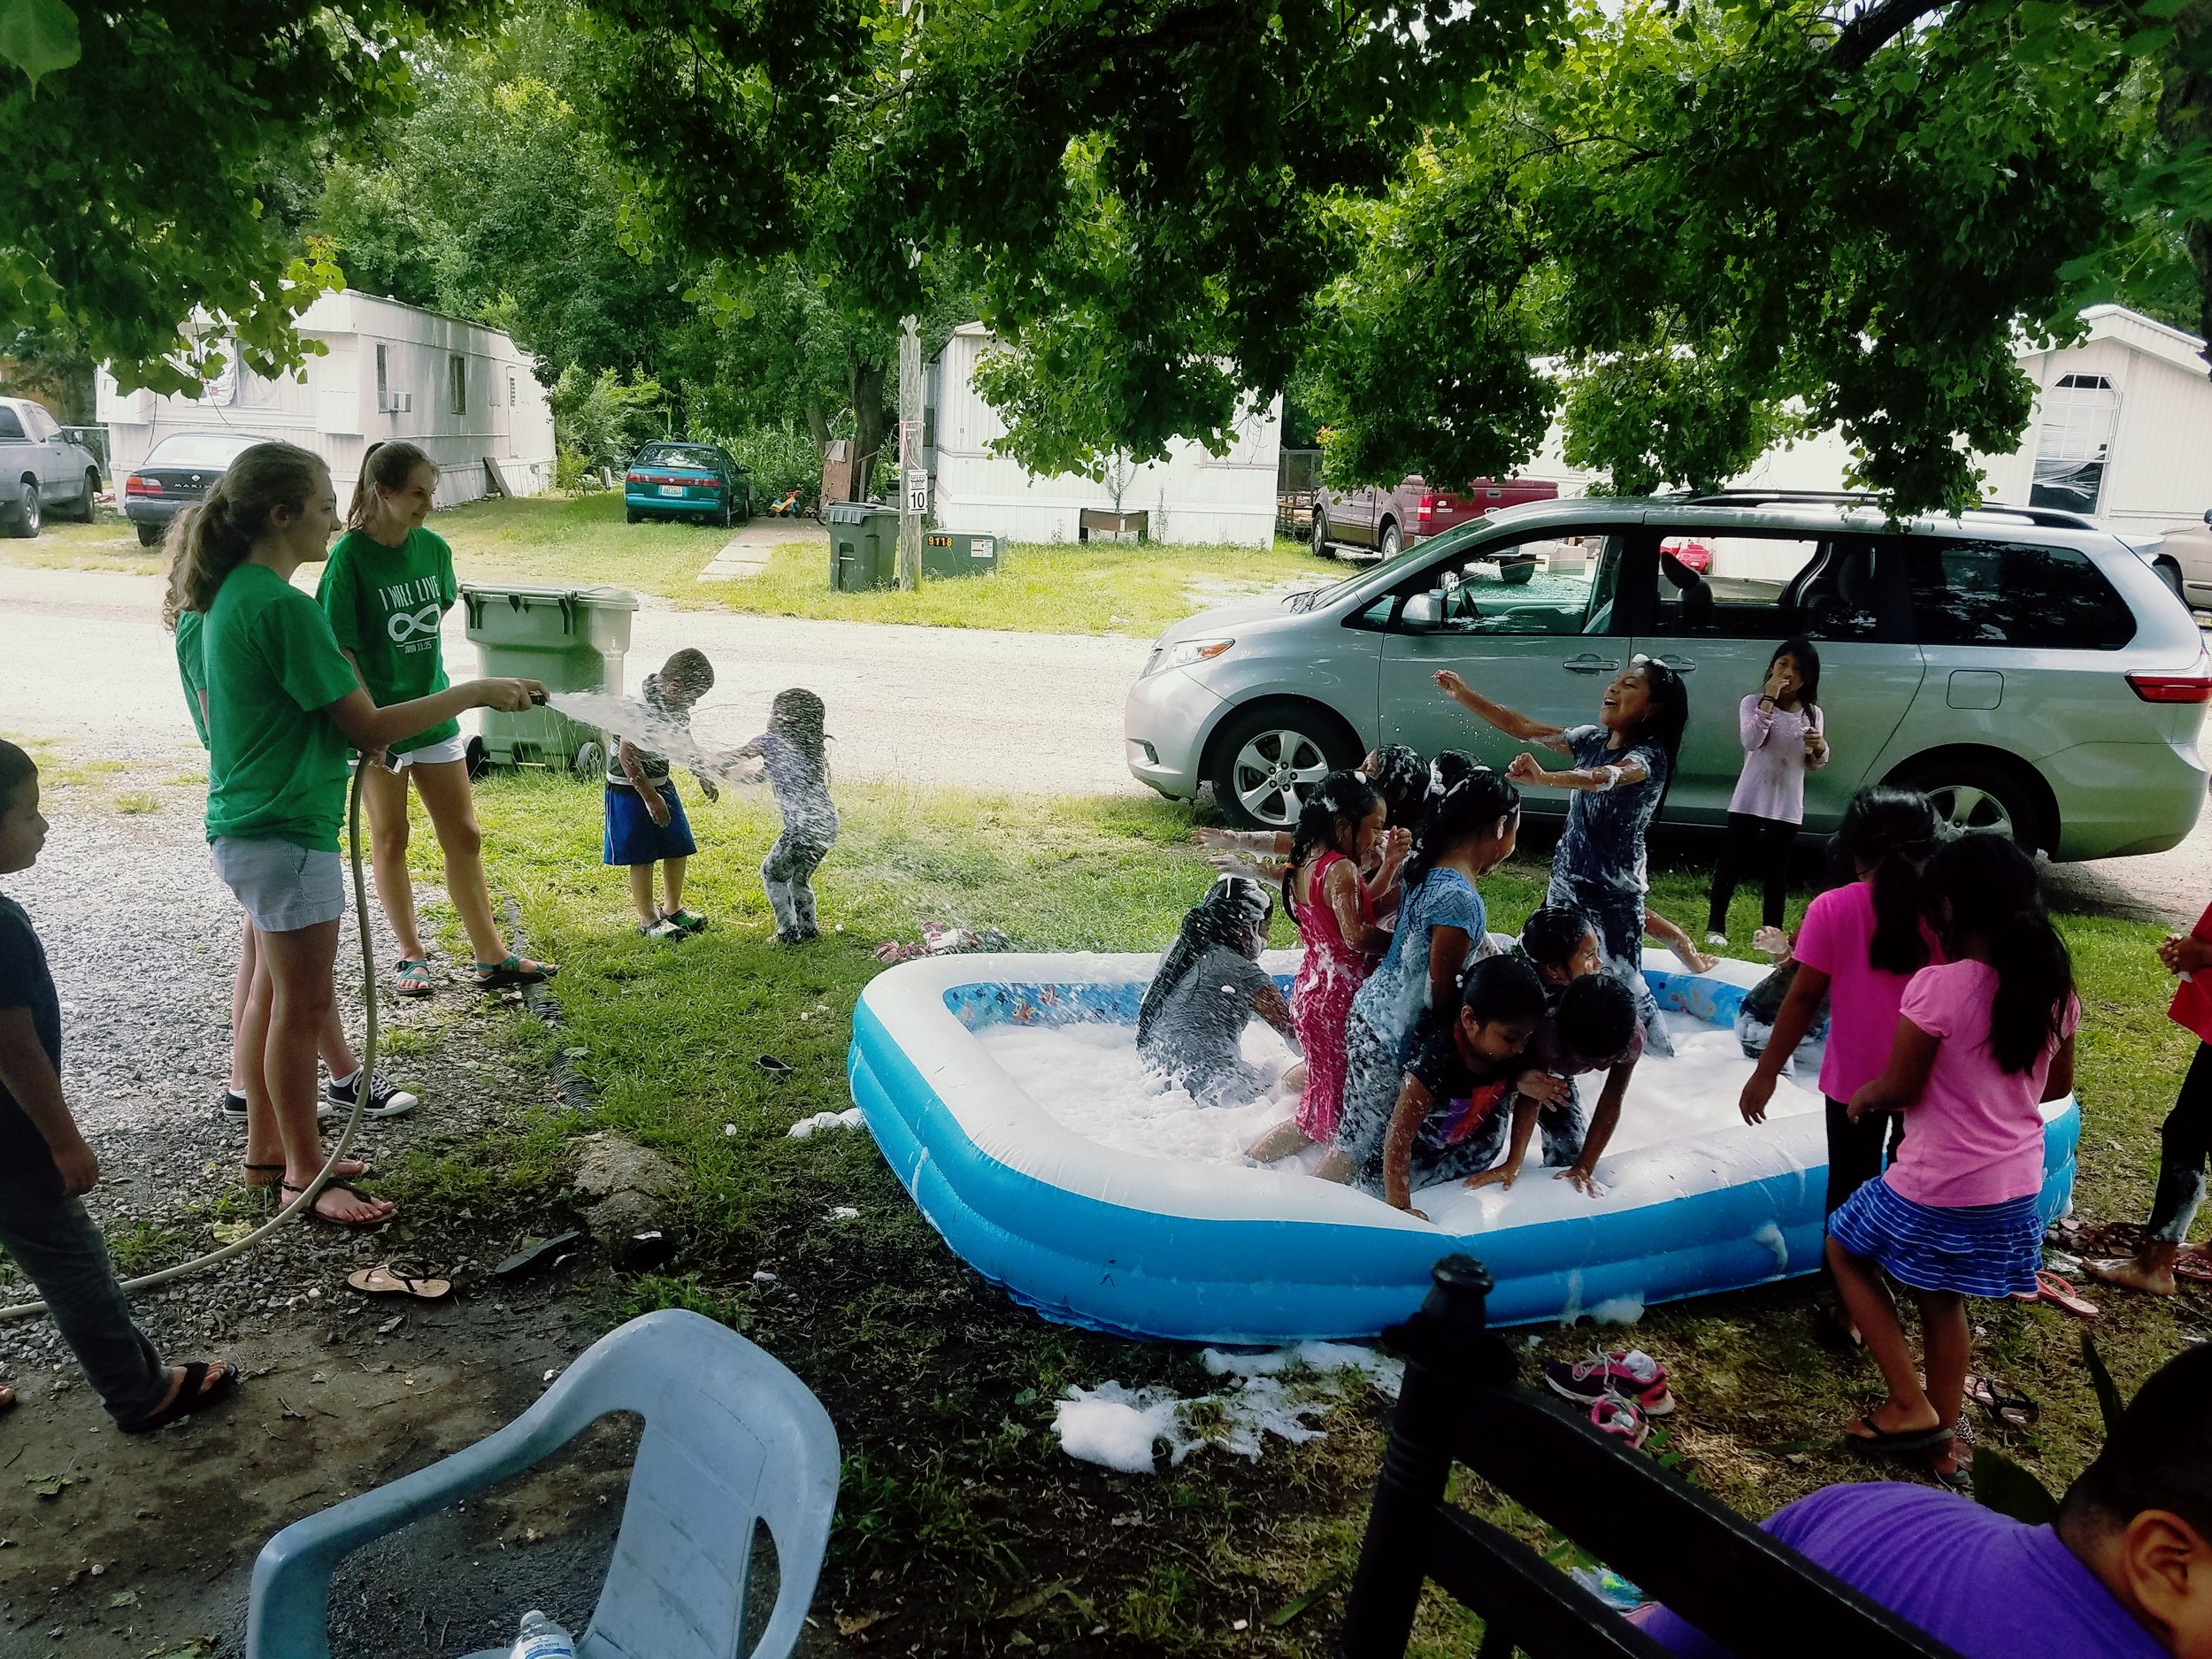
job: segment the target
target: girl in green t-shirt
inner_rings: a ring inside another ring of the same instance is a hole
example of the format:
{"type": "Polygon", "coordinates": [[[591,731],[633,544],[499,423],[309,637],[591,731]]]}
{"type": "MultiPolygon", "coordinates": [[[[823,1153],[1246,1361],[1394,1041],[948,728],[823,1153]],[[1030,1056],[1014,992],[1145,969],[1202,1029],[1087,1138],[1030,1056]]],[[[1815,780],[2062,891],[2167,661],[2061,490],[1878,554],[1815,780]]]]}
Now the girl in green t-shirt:
{"type": "MultiPolygon", "coordinates": [[[[347,528],[330,555],[317,595],[335,637],[374,703],[383,707],[431,695],[449,684],[442,660],[441,620],[458,595],[450,548],[425,525],[440,475],[434,461],[411,442],[385,442],[370,446],[348,510],[347,528]]],[[[472,942],[478,985],[494,990],[543,982],[557,968],[512,953],[494,916],[480,855],[481,841],[458,724],[449,718],[389,745],[387,765],[370,770],[364,780],[364,802],[371,825],[378,896],[400,948],[396,988],[403,995],[428,996],[434,987],[418,922],[408,859],[410,776],[426,804],[442,852],[446,889],[472,942]]]]}
{"type": "MultiPolygon", "coordinates": [[[[362,688],[320,609],[290,581],[298,566],[323,560],[338,524],[334,488],[321,458],[292,444],[264,443],[242,450],[201,503],[180,516],[176,531],[183,607],[201,614],[210,757],[207,828],[217,870],[242,904],[259,945],[245,1032],[249,1166],[280,1170],[287,1202],[305,1191],[325,1163],[316,1110],[319,1040],[334,996],[334,969],[344,894],[337,847],[346,800],[348,746],[368,754],[475,706],[520,711],[544,688],[526,680],[480,680],[382,709],[362,688]]],[[[312,1213],[338,1225],[373,1226],[390,1218],[394,1206],[334,1180],[318,1195],[312,1213]]]]}

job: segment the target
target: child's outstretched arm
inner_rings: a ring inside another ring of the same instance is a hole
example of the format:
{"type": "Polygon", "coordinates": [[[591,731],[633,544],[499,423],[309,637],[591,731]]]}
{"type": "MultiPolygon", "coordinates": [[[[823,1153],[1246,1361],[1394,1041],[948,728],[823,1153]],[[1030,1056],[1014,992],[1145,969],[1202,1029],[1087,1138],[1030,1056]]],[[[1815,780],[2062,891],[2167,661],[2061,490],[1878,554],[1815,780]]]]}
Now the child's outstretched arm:
{"type": "Polygon", "coordinates": [[[1649,778],[1648,770],[1640,756],[1632,754],[1620,763],[1554,771],[1540,766],[1531,755],[1525,753],[1516,757],[1506,769],[1508,777],[1517,783],[1571,790],[1601,791],[1642,784],[1649,778]]]}
{"type": "Polygon", "coordinates": [[[1427,1087],[1411,1074],[1406,1074],[1386,1133],[1383,1149],[1384,1195],[1387,1202],[1425,1221],[1430,1217],[1411,1206],[1409,1187],[1411,1152],[1416,1135],[1433,1102],[1427,1087]]]}
{"type": "Polygon", "coordinates": [[[1412,832],[1399,826],[1385,833],[1378,869],[1364,883],[1370,903],[1379,919],[1394,914],[1402,898],[1402,870],[1412,849],[1412,832]]]}
{"type": "Polygon", "coordinates": [[[1467,1179],[1463,1186],[1471,1190],[1493,1184],[1509,1189],[1517,1180],[1543,1105],[1558,1103],[1569,1096],[1567,1082],[1540,1069],[1531,1069],[1515,1080],[1509,1146],[1503,1162],[1467,1179]]]}
{"type": "Polygon", "coordinates": [[[1801,961],[1770,1033],[1768,1042],[1740,1095],[1740,1113],[1747,1124],[1758,1125],[1765,1121],[1766,1109],[1783,1066],[1794,1053],[1815,1021],[1830,984],[1830,975],[1801,961]]]}
{"type": "Polygon", "coordinates": [[[1563,727],[1540,721],[1518,710],[1496,703],[1471,688],[1460,675],[1451,670],[1440,670],[1432,678],[1445,695],[1508,735],[1525,741],[1533,741],[1560,752],[1566,752],[1563,727]]]}
{"type": "MultiPolygon", "coordinates": [[[[1899,1018],[1890,1059],[1884,1074],[1861,1087],[1847,1104],[1850,1121],[1855,1124],[1872,1112],[1908,1110],[1920,1103],[1941,1040],[1903,1017],[1899,1018]]],[[[2068,1051],[2070,1071],[2070,1039],[2068,1051]]]]}
{"type": "Polygon", "coordinates": [[[380,708],[358,684],[347,695],[326,706],[326,710],[349,743],[365,754],[388,748],[391,743],[451,718],[469,709],[481,707],[511,712],[521,712],[546,694],[542,684],[534,680],[502,678],[470,680],[418,699],[380,708]]]}
{"type": "Polygon", "coordinates": [[[1252,1011],[1288,1041],[1294,1051],[1301,1051],[1288,1002],[1271,979],[1263,987],[1256,987],[1252,998],[1252,1011]]]}
{"type": "Polygon", "coordinates": [[[67,1106],[59,1078],[37,1035],[28,1007],[0,1008],[0,1084],[13,1097],[45,1140],[70,1195],[81,1197],[93,1190],[100,1179],[97,1157],[83,1139],[67,1106]]]}
{"type": "Polygon", "coordinates": [[[1678,925],[1646,906],[1646,930],[1651,935],[1659,939],[1686,967],[1700,974],[1709,972],[1718,959],[1699,950],[1690,935],[1678,925]]]}
{"type": "Polygon", "coordinates": [[[618,756],[619,764],[631,786],[645,804],[649,817],[657,827],[666,827],[671,817],[667,806],[646,776],[634,745],[626,738],[618,741],[618,756]]]}
{"type": "Polygon", "coordinates": [[[1573,1165],[1558,1172],[1555,1179],[1569,1180],[1578,1191],[1590,1196],[1602,1196],[1606,1188],[1594,1178],[1596,1166],[1617,1126],[1626,1090],[1637,1063],[1633,1058],[1618,1063],[1610,1068],[1585,1136],[1583,1148],[1573,1165]]]}

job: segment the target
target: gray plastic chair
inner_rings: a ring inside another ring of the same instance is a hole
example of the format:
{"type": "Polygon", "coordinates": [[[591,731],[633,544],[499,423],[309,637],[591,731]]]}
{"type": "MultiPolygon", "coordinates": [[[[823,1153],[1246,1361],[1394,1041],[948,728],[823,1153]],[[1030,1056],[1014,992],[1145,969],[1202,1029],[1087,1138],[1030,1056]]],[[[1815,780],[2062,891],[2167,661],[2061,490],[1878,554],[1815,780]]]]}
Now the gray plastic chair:
{"type": "MultiPolygon", "coordinates": [[[[634,1411],[645,1420],[614,1555],[590,1625],[579,1640],[580,1659],[737,1659],[756,1519],[764,1522],[776,1546],[780,1592],[754,1659],[782,1659],[795,1650],[814,1590],[835,1503],[840,1454],[833,1427],[820,1403],[787,1368],[744,1338],[694,1312],[666,1309],[629,1322],[595,1343],[519,1418],[478,1443],[399,1480],[293,1524],[273,1538],[257,1558],[250,1590],[245,1659],[327,1659],[327,1601],[333,1571],[349,1553],[543,1461],[611,1412],[634,1411]]],[[[473,1659],[504,1659],[504,1646],[473,1659]]]]}

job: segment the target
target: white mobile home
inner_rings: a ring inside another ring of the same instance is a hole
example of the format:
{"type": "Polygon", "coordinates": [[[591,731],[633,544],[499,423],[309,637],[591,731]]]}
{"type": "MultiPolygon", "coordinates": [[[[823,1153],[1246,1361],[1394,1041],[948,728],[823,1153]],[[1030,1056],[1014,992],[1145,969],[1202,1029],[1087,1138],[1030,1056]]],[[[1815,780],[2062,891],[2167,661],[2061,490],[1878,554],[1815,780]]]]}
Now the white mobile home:
{"type": "MultiPolygon", "coordinates": [[[[2116,305],[2105,304],[2081,312],[2087,335],[2080,344],[2053,350],[2022,349],[2016,360],[2039,390],[2020,446],[2010,454],[1975,457],[1985,473],[1985,499],[2008,505],[2060,508],[2093,516],[2107,529],[2139,539],[2198,522],[2212,503],[2212,380],[2198,338],[2116,305]]],[[[1841,491],[1851,453],[1839,432],[1831,429],[1788,449],[1771,450],[1732,483],[1745,488],[1841,491]]],[[[1581,494],[1596,475],[1565,464],[1556,426],[1524,474],[1560,482],[1562,495],[1581,494]]]]}
{"type": "Polygon", "coordinates": [[[1152,540],[1269,547],[1274,536],[1278,460],[1281,438],[1281,400],[1245,421],[1230,452],[1217,458],[1198,443],[1178,440],[1165,461],[1119,471],[1112,487],[1076,475],[1034,475],[1017,461],[992,454],[988,446],[1007,429],[972,383],[975,365],[995,339],[980,323],[957,328],[931,368],[924,438],[926,458],[933,450],[935,522],[949,530],[995,533],[1012,540],[1076,541],[1083,511],[1146,512],[1152,540]]]}
{"type": "Polygon", "coordinates": [[[529,359],[505,333],[349,288],[319,297],[299,319],[302,334],[327,347],[326,355],[308,359],[303,379],[264,379],[236,362],[197,399],[140,391],[123,395],[104,369],[99,373],[97,418],[109,428],[111,467],[121,478],[172,432],[225,428],[291,442],[323,456],[345,499],[369,444],[402,438],[421,446],[440,466],[437,504],[444,508],[494,493],[493,470],[511,495],[535,495],[552,486],[555,435],[548,398],[529,359]]]}

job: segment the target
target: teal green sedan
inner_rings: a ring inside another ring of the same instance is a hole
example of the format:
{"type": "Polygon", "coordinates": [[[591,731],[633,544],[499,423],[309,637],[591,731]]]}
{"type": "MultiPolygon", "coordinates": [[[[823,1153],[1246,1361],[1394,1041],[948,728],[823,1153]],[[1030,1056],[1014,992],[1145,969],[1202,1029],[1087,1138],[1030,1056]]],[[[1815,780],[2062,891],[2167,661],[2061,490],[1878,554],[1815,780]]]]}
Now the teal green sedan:
{"type": "Polygon", "coordinates": [[[726,527],[749,519],[752,511],[749,473],[718,445],[664,440],[643,445],[625,472],[624,486],[627,522],[635,524],[650,518],[690,518],[726,527]]]}

